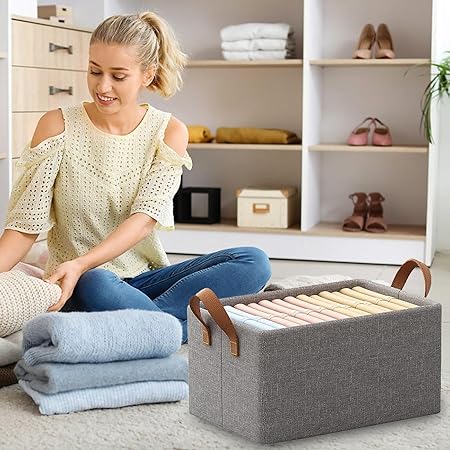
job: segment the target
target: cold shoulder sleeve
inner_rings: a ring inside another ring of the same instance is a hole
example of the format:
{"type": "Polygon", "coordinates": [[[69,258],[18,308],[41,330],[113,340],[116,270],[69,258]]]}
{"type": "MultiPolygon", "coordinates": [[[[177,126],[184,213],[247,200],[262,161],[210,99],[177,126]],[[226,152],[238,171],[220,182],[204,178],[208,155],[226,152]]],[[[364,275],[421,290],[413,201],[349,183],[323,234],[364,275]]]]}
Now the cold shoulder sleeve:
{"type": "Polygon", "coordinates": [[[157,228],[167,229],[169,230],[174,229],[173,204],[173,199],[180,185],[183,165],[190,171],[192,167],[192,161],[187,152],[182,157],[164,142],[163,136],[160,136],[156,148],[154,157],[148,168],[144,171],[139,188],[138,192],[131,208],[131,214],[138,212],[142,212],[148,215],[157,221],[157,228]]]}
{"type": "Polygon", "coordinates": [[[25,149],[16,166],[19,174],[13,187],[9,202],[5,228],[32,234],[38,234],[50,230],[55,223],[54,214],[52,206],[54,182],[58,173],[63,153],[65,138],[65,132],[42,141],[38,146],[31,148],[29,143],[25,149]]]}

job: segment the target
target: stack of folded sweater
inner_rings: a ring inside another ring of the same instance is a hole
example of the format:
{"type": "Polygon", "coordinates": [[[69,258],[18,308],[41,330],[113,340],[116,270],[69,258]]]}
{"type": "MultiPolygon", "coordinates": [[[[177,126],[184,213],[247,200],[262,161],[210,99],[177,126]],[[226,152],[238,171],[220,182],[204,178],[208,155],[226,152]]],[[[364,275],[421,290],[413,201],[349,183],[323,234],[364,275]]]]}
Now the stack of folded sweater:
{"type": "Polygon", "coordinates": [[[222,41],[221,45],[223,57],[227,60],[251,60],[280,59],[293,58],[295,55],[295,42],[293,36],[293,31],[289,24],[285,23],[246,23],[242,24],[227,26],[220,31],[222,41]]]}
{"type": "Polygon", "coordinates": [[[225,143],[260,144],[296,144],[301,142],[300,138],[295,133],[288,130],[272,128],[232,127],[219,127],[216,131],[216,143],[225,143]]]}
{"type": "Polygon", "coordinates": [[[180,401],[188,396],[188,371],[186,358],[174,353],[180,348],[182,332],[178,319],[166,313],[155,311],[122,310],[98,312],[45,313],[26,323],[23,332],[23,356],[15,368],[15,373],[23,390],[32,397],[43,415],[61,414],[98,408],[113,408],[139,404],[180,401]]]}
{"type": "Polygon", "coordinates": [[[188,125],[189,143],[203,143],[210,142],[214,139],[209,128],[203,125],[188,125]]]}

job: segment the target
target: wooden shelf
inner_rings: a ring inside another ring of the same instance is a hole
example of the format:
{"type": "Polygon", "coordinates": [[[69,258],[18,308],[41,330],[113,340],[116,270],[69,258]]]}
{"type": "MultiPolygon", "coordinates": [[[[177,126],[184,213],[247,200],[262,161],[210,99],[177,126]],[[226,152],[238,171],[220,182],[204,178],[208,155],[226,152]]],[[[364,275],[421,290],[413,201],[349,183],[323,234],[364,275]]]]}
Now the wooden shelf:
{"type": "Polygon", "coordinates": [[[0,160],[2,160],[7,159],[7,155],[3,153],[0,153],[0,160]]]}
{"type": "Polygon", "coordinates": [[[244,151],[251,150],[276,151],[286,151],[301,152],[302,146],[298,144],[240,144],[218,143],[188,143],[188,150],[233,150],[244,151]]]}
{"type": "Polygon", "coordinates": [[[268,228],[246,227],[237,227],[237,219],[222,219],[220,223],[214,224],[186,224],[176,223],[175,228],[179,230],[203,230],[223,232],[240,232],[282,234],[301,234],[299,224],[294,225],[287,229],[281,228],[268,228]]]}
{"type": "Polygon", "coordinates": [[[355,238],[374,239],[406,240],[412,240],[425,241],[425,226],[395,225],[388,225],[388,231],[384,233],[372,233],[364,231],[358,232],[347,232],[342,230],[341,225],[342,224],[321,222],[309,230],[301,233],[305,235],[336,237],[355,238]]]}
{"type": "Polygon", "coordinates": [[[431,65],[431,59],[421,58],[398,58],[396,59],[314,59],[310,60],[310,64],[323,67],[368,67],[372,66],[383,67],[398,67],[422,65],[431,65]]]}
{"type": "Polygon", "coordinates": [[[250,68],[255,67],[301,67],[304,61],[300,59],[291,59],[269,60],[241,60],[220,60],[190,60],[188,63],[188,67],[195,68],[203,68],[207,67],[211,68],[230,67],[250,68]]]}
{"type": "Polygon", "coordinates": [[[309,151],[322,152],[357,152],[380,153],[411,153],[428,154],[428,146],[390,146],[386,147],[378,146],[353,146],[338,144],[320,144],[316,145],[309,146],[309,151]]]}
{"type": "Polygon", "coordinates": [[[346,232],[341,229],[341,224],[335,223],[320,223],[307,231],[301,231],[298,223],[286,229],[278,228],[237,227],[236,219],[222,219],[221,223],[213,224],[186,224],[176,223],[175,226],[177,230],[195,230],[200,231],[204,230],[222,232],[243,232],[273,234],[291,234],[307,236],[333,237],[354,238],[378,239],[401,240],[410,240],[425,241],[425,226],[394,225],[388,226],[388,231],[384,233],[356,232],[346,232]]]}
{"type": "Polygon", "coordinates": [[[7,57],[7,53],[5,52],[0,52],[0,59],[6,59],[7,57]]]}

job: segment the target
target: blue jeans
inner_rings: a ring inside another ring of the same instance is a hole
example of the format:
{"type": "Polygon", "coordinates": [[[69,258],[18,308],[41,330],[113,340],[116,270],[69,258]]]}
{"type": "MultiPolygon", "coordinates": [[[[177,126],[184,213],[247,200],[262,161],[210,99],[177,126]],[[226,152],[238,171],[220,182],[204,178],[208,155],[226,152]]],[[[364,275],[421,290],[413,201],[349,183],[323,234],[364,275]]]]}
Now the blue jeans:
{"type": "Polygon", "coordinates": [[[266,254],[260,249],[253,247],[238,247],[222,250],[158,269],[145,272],[133,278],[122,279],[112,272],[101,268],[92,269],[84,273],[80,278],[71,297],[62,311],[95,311],[131,309],[162,311],[170,314],[178,318],[182,326],[183,343],[187,342],[187,308],[190,298],[202,288],[209,287],[220,297],[225,297],[255,293],[264,287],[271,275],[270,263],[266,254]]]}

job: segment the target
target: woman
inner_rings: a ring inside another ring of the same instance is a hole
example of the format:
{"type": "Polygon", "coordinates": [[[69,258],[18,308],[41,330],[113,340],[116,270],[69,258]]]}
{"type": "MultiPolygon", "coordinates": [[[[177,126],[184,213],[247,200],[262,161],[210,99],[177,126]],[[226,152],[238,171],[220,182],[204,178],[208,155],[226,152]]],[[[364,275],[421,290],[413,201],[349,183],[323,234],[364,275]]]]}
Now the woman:
{"type": "Polygon", "coordinates": [[[24,172],[16,182],[11,196],[5,229],[0,241],[0,271],[8,271],[27,254],[38,234],[48,230],[49,259],[45,272],[47,282],[61,284],[62,297],[49,311],[94,311],[124,309],[128,308],[164,311],[178,318],[183,326],[183,342],[187,341],[186,310],[190,297],[203,287],[210,287],[221,297],[253,293],[262,289],[270,277],[270,264],[264,252],[254,247],[230,248],[170,266],[154,228],[173,229],[173,198],[180,184],[183,164],[190,170],[192,163],[186,151],[188,136],[187,127],[176,118],[147,104],[138,104],[140,89],[147,88],[168,98],[181,88],[181,72],[187,60],[169,25],[154,13],[147,12],[137,15],[114,16],[103,21],[92,34],[89,53],[88,86],[93,102],[49,111],[40,119],[29,147],[25,149],[19,165],[24,172]]]}

